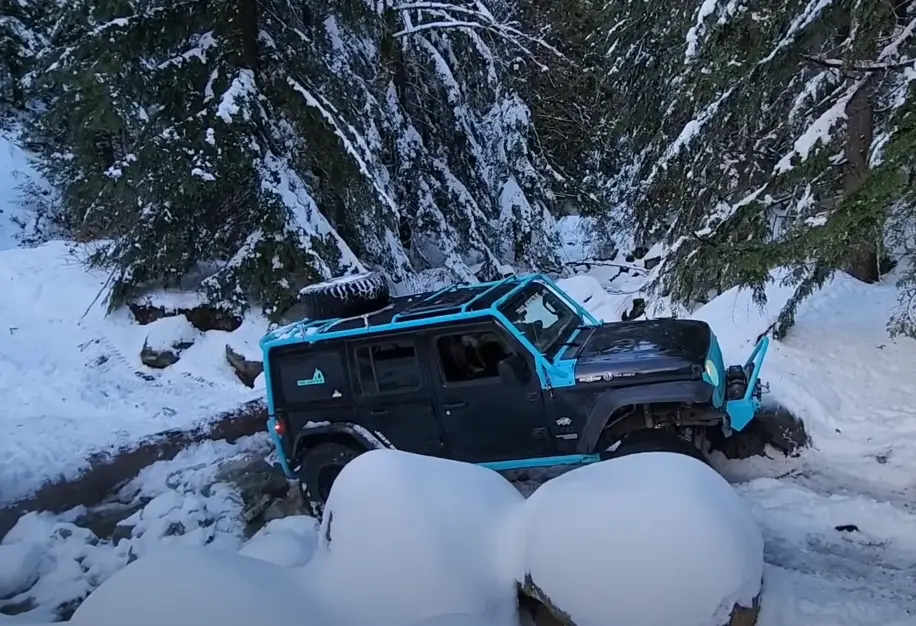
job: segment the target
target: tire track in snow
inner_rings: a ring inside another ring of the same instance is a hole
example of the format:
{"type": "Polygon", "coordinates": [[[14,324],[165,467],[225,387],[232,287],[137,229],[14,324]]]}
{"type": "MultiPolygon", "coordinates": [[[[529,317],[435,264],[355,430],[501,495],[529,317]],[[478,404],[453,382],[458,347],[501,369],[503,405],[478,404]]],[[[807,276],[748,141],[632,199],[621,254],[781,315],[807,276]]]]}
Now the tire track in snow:
{"type": "Polygon", "coordinates": [[[764,534],[770,593],[765,599],[760,626],[827,624],[834,626],[900,623],[916,613],[916,517],[916,513],[909,492],[880,484],[867,476],[858,477],[834,469],[809,451],[797,458],[787,459],[776,453],[771,459],[757,458],[727,463],[719,468],[747,501],[764,534]]]}

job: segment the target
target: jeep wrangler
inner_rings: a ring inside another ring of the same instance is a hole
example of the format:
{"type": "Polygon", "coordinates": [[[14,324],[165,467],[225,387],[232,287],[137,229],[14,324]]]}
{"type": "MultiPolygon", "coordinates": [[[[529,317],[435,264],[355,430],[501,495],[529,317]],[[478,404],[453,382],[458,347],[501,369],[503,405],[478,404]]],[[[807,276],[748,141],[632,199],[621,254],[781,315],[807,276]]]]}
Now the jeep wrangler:
{"type": "Polygon", "coordinates": [[[383,274],[370,273],[343,277],[303,289],[300,301],[307,319],[271,331],[262,340],[269,417],[268,426],[282,470],[291,481],[298,480],[303,501],[313,514],[320,516],[334,480],[344,465],[365,450],[385,447],[479,464],[500,472],[590,463],[612,456],[655,450],[683,452],[704,460],[707,434],[713,431],[722,438],[746,428],[760,407],[761,386],[758,379],[769,341],[763,336],[745,364],[726,367],[715,335],[703,321],[672,319],[602,323],[546,276],[538,274],[473,285],[458,285],[419,295],[392,298],[383,274]]]}

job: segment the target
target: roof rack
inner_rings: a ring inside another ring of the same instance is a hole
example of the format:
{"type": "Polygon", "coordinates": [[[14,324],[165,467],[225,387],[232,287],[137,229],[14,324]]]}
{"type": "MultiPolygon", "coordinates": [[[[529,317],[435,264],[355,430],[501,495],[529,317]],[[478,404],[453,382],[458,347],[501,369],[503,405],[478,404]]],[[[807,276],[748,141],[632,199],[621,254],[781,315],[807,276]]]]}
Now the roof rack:
{"type": "Polygon", "coordinates": [[[454,285],[441,289],[394,316],[391,321],[393,323],[439,316],[467,313],[473,303],[501,286],[518,280],[517,276],[511,276],[502,280],[474,285],[454,285]]]}

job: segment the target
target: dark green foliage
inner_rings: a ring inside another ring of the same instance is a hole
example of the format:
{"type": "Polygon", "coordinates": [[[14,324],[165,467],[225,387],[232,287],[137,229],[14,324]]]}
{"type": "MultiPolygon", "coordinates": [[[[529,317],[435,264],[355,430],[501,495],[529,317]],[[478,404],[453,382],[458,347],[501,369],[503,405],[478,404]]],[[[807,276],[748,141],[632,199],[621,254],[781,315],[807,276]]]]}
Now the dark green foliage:
{"type": "Polygon", "coordinates": [[[41,142],[46,172],[63,193],[67,222],[80,239],[102,240],[91,261],[112,270],[110,304],[114,308],[146,288],[178,285],[191,273],[211,274],[200,286],[210,299],[241,309],[255,301],[271,313],[282,313],[306,284],[367,265],[384,269],[395,282],[409,278],[417,270],[444,264],[458,279],[474,279],[467,264],[479,259],[490,272],[507,259],[522,268],[558,269],[549,214],[555,209],[550,167],[537,149],[526,108],[506,82],[500,59],[513,44],[505,34],[482,38],[474,29],[446,27],[403,33],[409,27],[463,16],[436,8],[375,12],[370,3],[354,0],[292,4],[278,0],[132,0],[100,2],[77,0],[58,6],[56,27],[33,72],[34,95],[47,102],[47,111],[31,125],[31,136],[41,142]]]}

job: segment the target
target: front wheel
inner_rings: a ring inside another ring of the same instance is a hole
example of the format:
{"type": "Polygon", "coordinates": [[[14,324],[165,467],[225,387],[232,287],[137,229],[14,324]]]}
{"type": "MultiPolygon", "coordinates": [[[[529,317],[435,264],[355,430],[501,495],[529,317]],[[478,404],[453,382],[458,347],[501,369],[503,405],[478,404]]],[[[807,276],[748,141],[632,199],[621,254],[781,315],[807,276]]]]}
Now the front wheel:
{"type": "Polygon", "coordinates": [[[313,446],[307,447],[300,456],[300,465],[298,476],[302,501],[308,512],[313,516],[320,519],[323,513],[334,482],[345,465],[359,455],[360,451],[352,447],[336,442],[323,442],[313,446]]]}
{"type": "Polygon", "coordinates": [[[706,457],[695,445],[669,430],[653,429],[645,429],[632,432],[624,437],[617,448],[609,454],[609,458],[615,458],[639,453],[652,452],[669,452],[690,456],[708,464],[706,457]]]}

